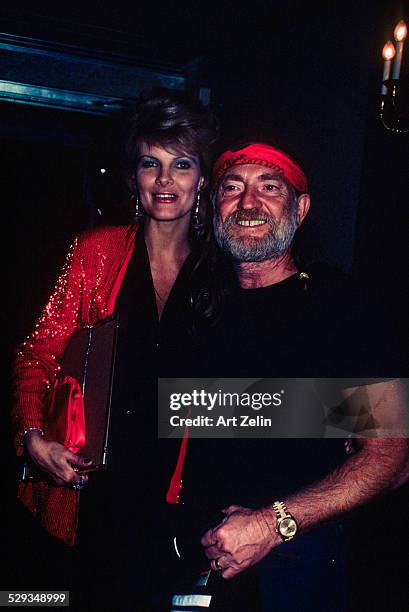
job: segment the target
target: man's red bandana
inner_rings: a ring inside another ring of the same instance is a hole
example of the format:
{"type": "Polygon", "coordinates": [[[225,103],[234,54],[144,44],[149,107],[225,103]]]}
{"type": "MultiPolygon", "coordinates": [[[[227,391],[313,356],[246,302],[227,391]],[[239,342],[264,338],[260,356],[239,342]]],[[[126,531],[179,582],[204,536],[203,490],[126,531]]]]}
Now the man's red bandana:
{"type": "Polygon", "coordinates": [[[232,166],[250,164],[263,166],[269,168],[285,177],[290,184],[300,193],[304,193],[308,192],[308,181],[301,167],[296,163],[284,152],[266,144],[251,144],[236,151],[227,150],[217,160],[214,166],[213,173],[213,185],[215,188],[221,178],[232,166]]]}

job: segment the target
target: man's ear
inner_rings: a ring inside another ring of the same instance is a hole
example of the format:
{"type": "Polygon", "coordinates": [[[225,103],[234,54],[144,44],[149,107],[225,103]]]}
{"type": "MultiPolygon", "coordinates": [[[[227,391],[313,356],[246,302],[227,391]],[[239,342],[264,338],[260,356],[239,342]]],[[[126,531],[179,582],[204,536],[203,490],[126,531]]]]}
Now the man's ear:
{"type": "Polygon", "coordinates": [[[310,204],[310,196],[307,194],[303,194],[298,197],[297,206],[297,221],[298,227],[301,225],[305,218],[309,210],[310,204]]]}

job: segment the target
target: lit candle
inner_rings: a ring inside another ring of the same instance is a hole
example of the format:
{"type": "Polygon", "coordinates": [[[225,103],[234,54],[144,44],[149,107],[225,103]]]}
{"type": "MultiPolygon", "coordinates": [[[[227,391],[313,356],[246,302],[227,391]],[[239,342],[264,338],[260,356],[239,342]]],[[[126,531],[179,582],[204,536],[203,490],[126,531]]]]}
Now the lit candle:
{"type": "Polygon", "coordinates": [[[388,41],[383,47],[382,56],[384,60],[384,67],[383,71],[381,94],[383,95],[387,95],[387,88],[383,82],[390,78],[391,65],[392,61],[395,56],[395,48],[392,42],[388,41]]]}
{"type": "Polygon", "coordinates": [[[407,27],[404,21],[401,20],[396,26],[394,30],[394,36],[396,43],[396,58],[394,62],[392,76],[393,79],[399,79],[402,61],[404,40],[406,39],[407,35],[407,27]]]}

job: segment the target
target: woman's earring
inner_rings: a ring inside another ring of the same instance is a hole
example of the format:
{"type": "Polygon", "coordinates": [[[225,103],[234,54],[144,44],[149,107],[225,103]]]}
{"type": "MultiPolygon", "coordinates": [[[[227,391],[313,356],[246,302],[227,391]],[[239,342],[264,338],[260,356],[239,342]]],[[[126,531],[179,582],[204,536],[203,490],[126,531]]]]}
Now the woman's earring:
{"type": "Polygon", "coordinates": [[[137,220],[140,220],[144,215],[143,209],[140,203],[139,198],[137,194],[133,194],[132,197],[134,201],[135,216],[137,220]]]}
{"type": "Polygon", "coordinates": [[[201,224],[199,219],[199,215],[200,203],[201,193],[199,189],[197,192],[197,196],[193,213],[192,218],[192,222],[193,228],[198,229],[200,228],[201,224]]]}

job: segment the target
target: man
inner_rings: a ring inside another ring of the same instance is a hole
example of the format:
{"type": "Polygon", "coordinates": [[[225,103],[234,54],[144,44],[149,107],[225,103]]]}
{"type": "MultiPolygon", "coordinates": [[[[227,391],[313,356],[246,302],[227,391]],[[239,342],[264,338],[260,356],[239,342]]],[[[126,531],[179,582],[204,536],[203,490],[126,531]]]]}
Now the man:
{"type": "MultiPolygon", "coordinates": [[[[296,231],[304,221],[311,205],[306,176],[300,166],[284,152],[265,144],[251,144],[222,154],[215,164],[215,234],[218,244],[233,262],[240,286],[231,290],[214,333],[209,336],[207,349],[213,356],[207,376],[321,377],[354,378],[341,384],[343,396],[350,399],[351,406],[362,401],[360,390],[365,389],[366,409],[371,418],[372,437],[358,438],[338,455],[328,453],[328,443],[334,446],[341,441],[296,439],[276,440],[247,440],[238,447],[239,440],[228,440],[213,449],[225,478],[219,485],[223,502],[231,494],[221,522],[204,534],[202,544],[213,569],[228,580],[257,564],[265,610],[346,610],[344,594],[339,582],[343,574],[342,554],[335,540],[340,529],[338,518],[385,492],[401,485],[408,476],[408,443],[405,426],[404,397],[398,362],[386,353],[379,329],[374,333],[375,318],[359,304],[343,276],[321,266],[307,271],[298,267],[291,249],[296,231]],[[337,572],[331,574],[333,564],[339,565],[337,572]],[[252,508],[244,507],[243,500],[252,508]]],[[[218,488],[214,477],[213,490],[218,488]]]]}

